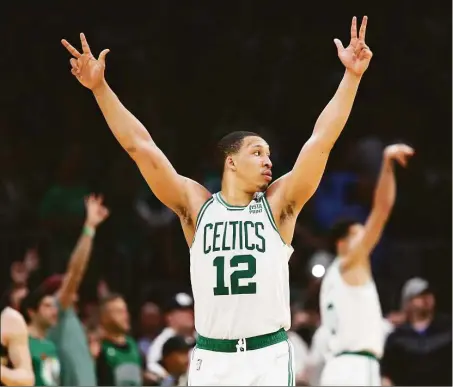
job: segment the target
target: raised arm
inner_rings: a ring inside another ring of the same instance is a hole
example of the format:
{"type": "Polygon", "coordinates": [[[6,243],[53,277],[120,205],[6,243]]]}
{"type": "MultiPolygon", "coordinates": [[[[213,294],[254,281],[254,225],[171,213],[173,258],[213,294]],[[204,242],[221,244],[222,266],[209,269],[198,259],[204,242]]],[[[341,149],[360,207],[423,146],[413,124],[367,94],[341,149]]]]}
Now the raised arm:
{"type": "Polygon", "coordinates": [[[9,368],[2,364],[1,369],[0,378],[3,385],[10,386],[30,386],[34,385],[34,377],[29,349],[27,326],[22,316],[17,312],[11,309],[8,312],[6,319],[8,320],[8,324],[9,334],[7,338],[8,354],[14,368],[9,368]]]}
{"type": "Polygon", "coordinates": [[[103,198],[100,196],[91,195],[85,200],[86,218],[81,235],[71,255],[67,270],[64,277],[62,285],[57,295],[61,306],[64,309],[72,306],[77,294],[82,281],[90,258],[93,245],[93,241],[97,227],[108,217],[109,213],[108,209],[102,204],[103,198]]]}
{"type": "Polygon", "coordinates": [[[74,57],[70,61],[72,68],[71,72],[79,81],[83,85],[92,91],[109,127],[120,144],[129,154],[137,164],[143,176],[158,199],[181,216],[190,211],[192,193],[201,194],[201,202],[209,197],[207,190],[197,183],[178,174],[162,151],[157,146],[146,129],[136,117],[126,109],[104,79],[105,58],[109,50],[103,50],[97,59],[92,55],[85,36],[81,33],[82,54],[65,40],[61,40],[63,44],[74,57]]]}
{"type": "Polygon", "coordinates": [[[302,149],[291,172],[275,182],[272,188],[280,199],[281,205],[278,207],[285,208],[291,207],[292,212],[299,213],[304,205],[316,191],[325,169],[330,152],[341,133],[350,114],[362,75],[366,71],[372,57],[372,53],[365,43],[365,37],[367,22],[367,18],[365,15],[357,38],[357,18],[353,18],[351,28],[351,38],[349,46],[345,49],[338,39],[334,40],[338,50],[338,55],[346,70],[343,78],[335,94],[318,118],[311,136],[302,149]]]}
{"type": "Polygon", "coordinates": [[[347,259],[352,262],[359,262],[362,258],[367,260],[370,254],[378,242],[382,234],[384,228],[390,216],[396,197],[396,182],[394,170],[394,160],[403,167],[407,167],[408,158],[414,154],[414,150],[410,147],[404,144],[395,144],[387,147],[384,151],[382,166],[375,191],[373,204],[371,212],[366,221],[363,233],[358,235],[356,240],[353,243],[353,247],[347,259]]]}

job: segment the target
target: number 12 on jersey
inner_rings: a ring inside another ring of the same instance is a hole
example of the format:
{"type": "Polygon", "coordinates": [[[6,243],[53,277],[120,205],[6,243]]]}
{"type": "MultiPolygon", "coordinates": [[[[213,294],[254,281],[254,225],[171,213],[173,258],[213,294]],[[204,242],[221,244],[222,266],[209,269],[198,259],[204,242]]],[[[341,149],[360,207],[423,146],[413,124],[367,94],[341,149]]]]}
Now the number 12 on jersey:
{"type": "Polygon", "coordinates": [[[215,296],[225,295],[252,294],[256,294],[256,282],[250,282],[246,285],[239,285],[239,280],[244,279],[252,279],[256,273],[256,260],[254,256],[250,255],[234,255],[229,262],[229,267],[235,268],[241,264],[245,264],[247,265],[245,269],[236,270],[230,274],[230,289],[225,283],[225,266],[227,263],[224,256],[218,256],[212,261],[216,269],[216,286],[213,290],[215,296]]]}

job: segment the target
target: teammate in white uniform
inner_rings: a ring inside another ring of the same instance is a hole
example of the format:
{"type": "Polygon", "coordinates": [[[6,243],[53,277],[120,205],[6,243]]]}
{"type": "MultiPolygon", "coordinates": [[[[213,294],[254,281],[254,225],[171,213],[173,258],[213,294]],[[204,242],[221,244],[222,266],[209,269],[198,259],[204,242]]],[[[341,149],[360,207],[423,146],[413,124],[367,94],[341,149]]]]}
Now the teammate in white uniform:
{"type": "Polygon", "coordinates": [[[341,133],[350,114],[360,81],[370,62],[372,55],[364,40],[367,21],[365,16],[357,37],[357,22],[354,16],[351,27],[351,42],[346,48],[336,39],[338,55],[346,70],[337,91],[316,122],[313,134],[302,149],[292,170],[268,187],[272,178],[269,146],[260,136],[250,132],[234,132],[223,138],[219,144],[223,167],[221,192],[214,195],[194,181],[178,174],[142,124],[124,107],[105,81],[104,75],[106,50],[102,51],[98,59],[93,56],[84,35],[81,33],[82,54],[63,39],[63,44],[74,57],[71,61],[72,73],[82,85],[92,90],[99,106],[113,134],[133,159],[156,196],[180,217],[183,231],[191,253],[191,279],[194,292],[196,329],[199,335],[189,371],[189,385],[294,385],[291,347],[285,334],[290,325],[288,261],[292,251],[291,245],[296,219],[303,206],[316,190],[324,171],[331,149],[341,133]]]}
{"type": "Polygon", "coordinates": [[[382,355],[385,331],[378,293],[372,277],[369,258],[371,252],[379,240],[394,203],[396,194],[396,186],[393,163],[394,160],[405,168],[408,158],[414,154],[413,149],[402,143],[387,147],[384,152],[383,162],[375,193],[373,208],[364,226],[353,221],[341,221],[333,229],[333,238],[338,256],[328,269],[322,283],[320,297],[320,304],[322,323],[330,332],[328,345],[330,356],[325,365],[321,379],[321,385],[376,386],[381,385],[378,360],[382,355]]]}

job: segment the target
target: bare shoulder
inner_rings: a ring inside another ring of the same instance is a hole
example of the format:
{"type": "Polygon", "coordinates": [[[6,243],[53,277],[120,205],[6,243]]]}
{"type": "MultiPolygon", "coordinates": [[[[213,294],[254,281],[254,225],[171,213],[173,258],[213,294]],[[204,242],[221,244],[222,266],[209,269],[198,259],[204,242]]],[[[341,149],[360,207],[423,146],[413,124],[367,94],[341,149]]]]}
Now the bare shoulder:
{"type": "Polygon", "coordinates": [[[9,339],[9,338],[21,335],[26,334],[27,330],[27,326],[25,321],[22,315],[17,311],[13,309],[8,307],[3,310],[1,314],[1,326],[6,338],[9,339]]]}
{"type": "Polygon", "coordinates": [[[2,322],[11,323],[25,323],[24,319],[21,313],[14,309],[9,307],[8,307],[3,310],[1,314],[2,322]]]}

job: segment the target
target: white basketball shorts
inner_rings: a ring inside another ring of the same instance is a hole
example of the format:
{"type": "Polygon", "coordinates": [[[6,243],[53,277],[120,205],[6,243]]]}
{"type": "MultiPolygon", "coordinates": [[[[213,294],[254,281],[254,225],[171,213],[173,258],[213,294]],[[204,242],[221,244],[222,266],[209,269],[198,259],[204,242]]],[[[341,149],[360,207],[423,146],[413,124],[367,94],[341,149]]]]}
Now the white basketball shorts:
{"type": "Polygon", "coordinates": [[[320,384],[322,386],[381,386],[380,369],[378,359],[368,356],[353,354],[344,354],[339,356],[333,357],[327,361],[321,375],[320,384]]]}
{"type": "MultiPolygon", "coordinates": [[[[255,349],[248,349],[244,343],[247,339],[235,340],[236,351],[223,352],[220,347],[213,350],[199,348],[208,348],[200,343],[192,350],[188,379],[188,386],[295,386],[293,349],[291,344],[287,338],[274,344],[255,349]]],[[[282,332],[285,336],[287,332],[282,332]]]]}

